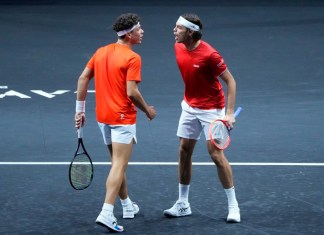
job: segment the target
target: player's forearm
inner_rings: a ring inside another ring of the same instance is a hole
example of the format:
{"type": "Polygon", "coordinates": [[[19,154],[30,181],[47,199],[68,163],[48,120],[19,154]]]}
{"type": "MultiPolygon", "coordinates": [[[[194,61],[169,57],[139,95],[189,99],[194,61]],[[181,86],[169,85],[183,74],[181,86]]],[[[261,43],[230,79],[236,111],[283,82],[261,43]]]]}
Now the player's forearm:
{"type": "Polygon", "coordinates": [[[138,108],[146,114],[148,114],[149,110],[148,111],[148,106],[141,94],[138,90],[136,91],[135,91],[129,95],[129,97],[137,108],[138,108]]]}
{"type": "Polygon", "coordinates": [[[89,79],[88,79],[84,77],[80,76],[79,81],[78,79],[77,90],[77,100],[80,101],[84,101],[86,98],[88,87],[89,79]]]}
{"type": "Polygon", "coordinates": [[[85,68],[81,74],[78,80],[77,89],[77,100],[82,101],[83,101],[86,99],[86,95],[87,95],[89,81],[91,80],[94,74],[94,72],[87,67],[85,67],[85,68]]]}
{"type": "Polygon", "coordinates": [[[236,83],[234,79],[230,79],[228,82],[227,87],[227,109],[226,113],[229,114],[233,114],[234,112],[236,96],[236,83]]]}

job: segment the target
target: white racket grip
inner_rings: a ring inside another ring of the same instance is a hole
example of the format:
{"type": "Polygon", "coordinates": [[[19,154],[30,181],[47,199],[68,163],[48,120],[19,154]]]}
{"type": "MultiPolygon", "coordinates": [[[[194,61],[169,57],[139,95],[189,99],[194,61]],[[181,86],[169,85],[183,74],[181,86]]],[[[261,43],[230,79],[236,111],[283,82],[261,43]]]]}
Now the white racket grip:
{"type": "Polygon", "coordinates": [[[238,107],[234,114],[235,119],[240,113],[243,109],[241,108],[243,107],[238,107]]]}
{"type": "Polygon", "coordinates": [[[78,138],[80,138],[78,139],[83,138],[83,127],[80,126],[77,130],[78,138]]]}

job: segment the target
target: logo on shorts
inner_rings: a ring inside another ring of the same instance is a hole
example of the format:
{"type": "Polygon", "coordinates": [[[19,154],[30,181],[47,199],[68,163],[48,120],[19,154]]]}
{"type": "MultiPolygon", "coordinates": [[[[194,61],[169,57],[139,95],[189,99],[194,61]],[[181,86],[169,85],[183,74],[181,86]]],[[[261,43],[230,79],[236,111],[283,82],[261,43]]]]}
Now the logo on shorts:
{"type": "Polygon", "coordinates": [[[125,119],[125,115],[123,114],[121,114],[120,117],[121,120],[124,120],[125,119]]]}

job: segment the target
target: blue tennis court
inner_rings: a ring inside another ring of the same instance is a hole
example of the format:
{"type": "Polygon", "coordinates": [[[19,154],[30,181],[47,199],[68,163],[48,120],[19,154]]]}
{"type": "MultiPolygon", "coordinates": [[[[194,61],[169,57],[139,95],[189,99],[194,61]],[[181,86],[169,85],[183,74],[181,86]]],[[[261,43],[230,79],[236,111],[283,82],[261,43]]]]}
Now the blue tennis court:
{"type": "Polygon", "coordinates": [[[125,234],[263,234],[324,234],[324,163],[323,159],[324,147],[322,118],[324,114],[324,3],[320,1],[223,1],[207,2],[179,1],[175,2],[129,1],[118,2],[102,1],[63,1],[35,0],[31,1],[3,1],[0,5],[0,56],[1,60],[0,81],[0,190],[0,234],[108,234],[107,230],[94,223],[102,206],[105,190],[105,183],[110,164],[108,154],[96,122],[94,110],[95,101],[92,82],[87,99],[87,122],[84,132],[84,143],[94,163],[94,179],[88,190],[74,191],[69,184],[68,171],[77,143],[74,117],[77,79],[90,57],[98,47],[116,41],[116,36],[111,25],[118,15],[125,12],[135,12],[141,16],[141,26],[145,30],[143,44],[133,48],[142,56],[142,81],[140,88],[147,102],[155,106],[158,113],[153,122],[148,122],[144,114],[138,112],[137,133],[138,142],[135,146],[127,172],[130,197],[140,205],[140,211],[134,220],[122,220],[122,210],[118,199],[114,211],[119,223],[126,228],[125,234]],[[231,135],[231,146],[225,151],[233,170],[237,198],[240,206],[242,222],[237,224],[226,223],[227,209],[226,196],[217,177],[217,172],[208,154],[203,137],[197,144],[193,157],[194,164],[190,193],[192,216],[174,219],[165,218],[162,211],[172,206],[178,196],[177,166],[178,154],[178,141],[176,131],[181,110],[180,103],[183,96],[183,85],[173,52],[174,37],[172,31],[179,14],[193,12],[200,16],[204,24],[203,39],[215,47],[223,56],[237,83],[236,107],[242,106],[243,110],[231,135]]]}

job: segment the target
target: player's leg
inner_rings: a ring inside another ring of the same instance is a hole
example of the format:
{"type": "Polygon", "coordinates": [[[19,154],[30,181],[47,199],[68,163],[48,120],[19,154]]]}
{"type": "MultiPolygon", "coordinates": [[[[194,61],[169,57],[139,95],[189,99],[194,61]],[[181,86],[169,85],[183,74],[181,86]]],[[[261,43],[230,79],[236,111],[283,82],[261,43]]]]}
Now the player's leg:
{"type": "Polygon", "coordinates": [[[175,204],[171,208],[164,211],[164,215],[168,217],[175,217],[191,215],[191,211],[190,204],[188,199],[189,195],[189,190],[191,178],[192,170],[192,154],[194,150],[195,145],[200,136],[202,128],[199,121],[193,113],[192,115],[192,108],[187,104],[183,100],[182,104],[182,112],[180,117],[178,126],[177,135],[180,139],[178,155],[178,166],[179,188],[179,197],[175,204]]]}
{"type": "Polygon", "coordinates": [[[195,145],[197,141],[197,140],[182,138],[180,136],[179,150],[178,171],[179,183],[185,185],[189,185],[191,180],[192,168],[192,154],[194,150],[195,145]]]}
{"type": "MultiPolygon", "coordinates": [[[[137,213],[139,212],[139,208],[137,204],[131,201],[131,200],[128,195],[127,185],[126,172],[125,170],[123,177],[123,180],[120,189],[119,194],[121,201],[121,202],[123,209],[123,218],[134,218],[137,213]]],[[[130,143],[135,144],[137,143],[136,130],[136,124],[132,124],[134,125],[118,126],[114,126],[112,129],[112,139],[116,141],[115,142],[127,144],[130,143]]]]}
{"type": "Polygon", "coordinates": [[[119,194],[125,172],[126,171],[133,147],[133,143],[125,144],[113,142],[112,145],[113,151],[111,168],[107,178],[106,185],[106,194],[104,204],[100,213],[96,220],[97,223],[106,227],[111,230],[119,232],[124,230],[122,226],[118,225],[113,211],[116,198],[119,194]]]}
{"type": "Polygon", "coordinates": [[[164,215],[168,217],[175,217],[186,216],[191,215],[191,211],[190,204],[188,199],[189,195],[189,190],[191,178],[192,170],[192,154],[197,140],[188,139],[184,138],[180,138],[179,149],[178,171],[179,183],[179,197],[175,204],[171,208],[164,211],[164,215]]]}
{"type": "Polygon", "coordinates": [[[111,145],[111,150],[108,146],[109,151],[110,150],[112,162],[111,168],[107,178],[106,185],[106,191],[105,202],[99,215],[96,220],[97,223],[106,227],[111,230],[119,232],[124,231],[123,227],[117,224],[117,221],[113,214],[114,205],[117,195],[119,194],[124,180],[125,174],[132,151],[134,142],[136,141],[136,125],[122,126],[114,126],[98,123],[99,127],[101,131],[106,145],[111,145]]]}
{"type": "Polygon", "coordinates": [[[213,145],[209,139],[207,142],[207,145],[208,151],[211,157],[217,168],[218,176],[220,180],[222,185],[225,189],[233,187],[233,182],[232,171],[231,167],[224,154],[224,151],[216,149],[213,145]]]}
{"type": "Polygon", "coordinates": [[[236,199],[234,186],[233,182],[232,169],[230,165],[225,156],[223,151],[219,150],[211,143],[208,132],[209,130],[210,123],[216,119],[222,119],[225,115],[225,109],[201,110],[197,110],[198,114],[197,115],[201,123],[207,143],[207,148],[210,155],[212,159],[216,166],[217,170],[218,176],[227,196],[228,200],[228,205],[229,213],[226,221],[233,222],[240,222],[240,213],[237,201],[236,199]]]}
{"type": "Polygon", "coordinates": [[[128,144],[116,143],[113,142],[112,146],[113,146],[112,164],[111,167],[107,180],[106,185],[107,190],[105,199],[105,203],[111,204],[115,204],[115,200],[118,195],[120,191],[123,180],[126,181],[124,177],[125,177],[125,173],[129,162],[133,147],[133,143],[128,144]]]}
{"type": "Polygon", "coordinates": [[[211,157],[217,168],[217,170],[218,176],[227,196],[229,213],[227,219],[228,222],[240,222],[240,211],[238,205],[237,199],[236,198],[234,185],[233,180],[232,169],[229,163],[224,154],[224,151],[216,149],[209,139],[208,139],[207,144],[208,151],[211,157]]]}
{"type": "MultiPolygon", "coordinates": [[[[118,195],[119,195],[123,209],[123,218],[127,218],[129,219],[134,218],[137,213],[139,212],[139,208],[137,204],[131,200],[128,194],[126,173],[125,171],[123,178],[119,193],[118,195]]],[[[111,157],[112,159],[113,153],[112,144],[111,144],[107,146],[111,157]]]]}
{"type": "MultiPolygon", "coordinates": [[[[122,200],[127,198],[128,196],[127,184],[126,179],[126,172],[125,174],[120,188],[119,195],[119,196],[122,200]]],[[[112,146],[112,145],[113,144],[111,144],[107,145],[110,155],[111,159],[112,162],[113,151],[112,146]]]]}

